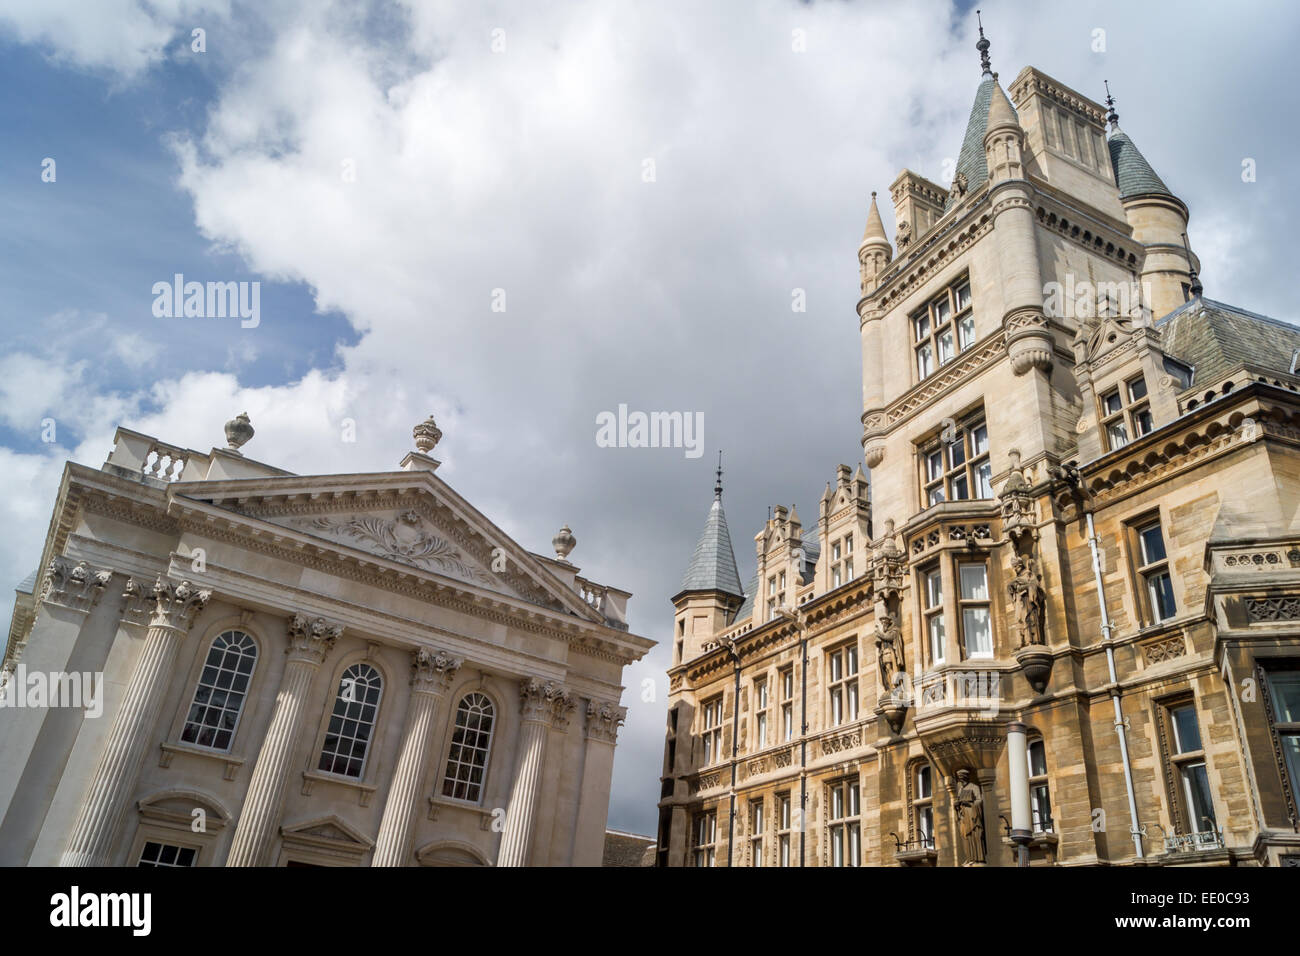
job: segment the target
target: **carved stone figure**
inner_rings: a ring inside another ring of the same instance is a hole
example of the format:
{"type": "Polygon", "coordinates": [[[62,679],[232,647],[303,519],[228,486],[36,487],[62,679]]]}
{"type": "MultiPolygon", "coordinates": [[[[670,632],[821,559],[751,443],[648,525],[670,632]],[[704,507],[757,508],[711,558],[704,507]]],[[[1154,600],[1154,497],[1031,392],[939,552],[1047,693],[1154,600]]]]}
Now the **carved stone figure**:
{"type": "Polygon", "coordinates": [[[909,221],[904,220],[898,224],[896,232],[896,243],[899,250],[905,249],[911,240],[911,225],[909,221]]]}
{"type": "Polygon", "coordinates": [[[966,194],[968,186],[966,174],[959,172],[953,178],[950,190],[950,195],[957,200],[966,194]]]}
{"type": "Polygon", "coordinates": [[[894,695],[898,676],[906,671],[902,634],[895,618],[892,614],[886,613],[878,621],[876,636],[876,646],[882,694],[888,698],[894,695]]]}
{"type": "Polygon", "coordinates": [[[963,769],[957,771],[958,786],[955,798],[955,806],[958,818],[958,829],[963,841],[965,856],[964,863],[985,863],[985,847],[982,792],[978,784],[970,781],[969,770],[963,769]]]}
{"type": "Polygon", "coordinates": [[[1027,531],[1031,531],[1035,523],[1035,512],[1028,484],[1020,469],[1020,454],[1013,449],[1009,455],[1011,462],[1010,474],[1001,489],[998,496],[1004,532],[1015,538],[1027,531]]]}
{"type": "Polygon", "coordinates": [[[1044,590],[1041,585],[1041,572],[1036,560],[1029,556],[1017,556],[1013,563],[1014,577],[1007,586],[1013,608],[1013,620],[1021,635],[1020,648],[1029,645],[1042,645],[1046,643],[1044,624],[1044,590]]]}

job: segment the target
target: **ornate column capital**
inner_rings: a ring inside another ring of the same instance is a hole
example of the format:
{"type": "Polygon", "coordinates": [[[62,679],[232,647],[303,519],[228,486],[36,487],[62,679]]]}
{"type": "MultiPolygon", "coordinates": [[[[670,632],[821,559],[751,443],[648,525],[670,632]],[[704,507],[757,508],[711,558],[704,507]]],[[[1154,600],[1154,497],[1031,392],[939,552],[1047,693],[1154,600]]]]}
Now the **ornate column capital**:
{"type": "Polygon", "coordinates": [[[173,582],[160,575],[151,588],[133,578],[128,580],[124,589],[124,615],[129,622],[161,627],[168,627],[179,630],[188,630],[198,612],[205,606],[211,597],[211,590],[198,588],[189,581],[173,582]]]}
{"type": "Polygon", "coordinates": [[[340,624],[329,622],[322,618],[311,619],[301,613],[295,613],[287,621],[287,631],[289,645],[286,651],[292,659],[299,660],[314,664],[320,664],[343,632],[345,627],[340,624]]]}
{"type": "Polygon", "coordinates": [[[112,570],[94,570],[83,560],[75,563],[63,556],[54,556],[46,568],[40,591],[40,602],[64,607],[85,613],[95,606],[112,576],[112,570]]]}
{"type": "Polygon", "coordinates": [[[625,720],[627,709],[613,702],[588,699],[587,712],[586,737],[615,744],[619,727],[625,720]]]}
{"type": "Polygon", "coordinates": [[[411,685],[415,693],[428,693],[440,696],[447,691],[456,673],[463,664],[462,659],[452,657],[442,650],[436,651],[421,647],[412,651],[412,670],[411,685]]]}
{"type": "Polygon", "coordinates": [[[552,724],[562,730],[567,729],[569,717],[575,706],[575,701],[571,693],[560,684],[550,681],[543,681],[537,678],[526,678],[520,681],[521,701],[521,710],[524,721],[532,721],[552,724]]]}

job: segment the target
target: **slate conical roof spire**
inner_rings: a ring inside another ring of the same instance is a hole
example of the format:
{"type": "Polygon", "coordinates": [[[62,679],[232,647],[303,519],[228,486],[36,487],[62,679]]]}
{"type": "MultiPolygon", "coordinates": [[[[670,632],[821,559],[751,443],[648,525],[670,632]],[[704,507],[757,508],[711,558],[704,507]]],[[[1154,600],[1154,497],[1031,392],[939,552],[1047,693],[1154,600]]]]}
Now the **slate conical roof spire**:
{"type": "Polygon", "coordinates": [[[689,565],[683,577],[679,595],[691,591],[715,591],[741,598],[744,596],[722,503],[721,458],[720,454],[713,500],[702,532],[697,542],[689,565]]]}
{"type": "Polygon", "coordinates": [[[984,141],[990,109],[997,81],[992,69],[989,55],[990,41],[985,37],[981,23],[979,30],[980,38],[976,45],[981,57],[982,76],[970,114],[966,131],[957,160],[952,185],[945,203],[945,212],[953,207],[967,194],[982,185],[988,179],[984,141]]]}
{"type": "Polygon", "coordinates": [[[1115,102],[1109,91],[1107,82],[1107,118],[1110,128],[1108,147],[1121,200],[1141,195],[1153,195],[1174,196],[1128,136],[1119,128],[1119,118],[1114,106],[1115,102]]]}

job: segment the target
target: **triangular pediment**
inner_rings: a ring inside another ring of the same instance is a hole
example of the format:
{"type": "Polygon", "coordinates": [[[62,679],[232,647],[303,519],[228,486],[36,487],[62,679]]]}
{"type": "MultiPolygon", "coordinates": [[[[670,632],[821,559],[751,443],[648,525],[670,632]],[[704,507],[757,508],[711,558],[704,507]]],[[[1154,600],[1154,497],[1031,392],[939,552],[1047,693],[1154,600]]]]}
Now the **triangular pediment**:
{"type": "Polygon", "coordinates": [[[1127,344],[1133,335],[1134,329],[1131,319],[1122,317],[1108,316],[1100,319],[1088,338],[1088,360],[1093,363],[1097,363],[1113,352],[1127,344]]]}
{"type": "Polygon", "coordinates": [[[360,851],[368,849],[374,845],[371,839],[354,827],[334,814],[294,824],[282,826],[281,835],[288,840],[296,839],[338,845],[342,848],[360,851]]]}
{"type": "Polygon", "coordinates": [[[427,472],[393,473],[329,476],[279,476],[252,479],[172,483],[168,490],[176,499],[202,503],[249,521],[249,532],[265,539],[268,526],[285,529],[297,542],[306,539],[334,549],[362,553],[380,562],[443,578],[469,588],[577,615],[600,624],[605,620],[584,602],[577,592],[550,572],[542,561],[520,546],[439,479],[427,472]]]}

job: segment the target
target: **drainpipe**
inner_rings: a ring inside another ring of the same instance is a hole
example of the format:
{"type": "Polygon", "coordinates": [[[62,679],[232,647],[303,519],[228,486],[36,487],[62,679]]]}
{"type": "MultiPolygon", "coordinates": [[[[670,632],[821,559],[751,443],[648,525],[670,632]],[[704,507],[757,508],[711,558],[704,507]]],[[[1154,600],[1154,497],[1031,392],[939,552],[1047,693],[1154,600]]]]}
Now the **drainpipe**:
{"type": "Polygon", "coordinates": [[[808,725],[807,718],[807,679],[808,661],[806,620],[804,612],[800,609],[783,606],[777,609],[777,615],[795,624],[800,637],[801,677],[800,712],[800,857],[799,866],[803,868],[806,864],[807,794],[806,762],[808,725]]]}
{"type": "Polygon", "coordinates": [[[801,619],[798,623],[800,632],[801,648],[801,693],[800,697],[801,711],[800,770],[800,867],[806,866],[807,794],[806,759],[808,726],[806,705],[807,697],[807,679],[808,661],[806,627],[801,619]]]}
{"type": "Polygon", "coordinates": [[[737,794],[736,796],[738,737],[740,710],[740,687],[741,669],[740,656],[735,638],[728,640],[729,650],[734,662],[734,681],[733,716],[730,779],[730,810],[729,819],[727,864],[730,869],[733,864],[737,794]]]}
{"type": "Polygon", "coordinates": [[[1110,622],[1104,592],[1100,558],[1092,512],[1090,508],[1085,511],[1095,583],[1099,604],[1103,637],[1105,645],[1111,688],[1110,692],[1114,710],[1116,732],[1120,749],[1131,822],[1131,831],[1137,858],[1144,859],[1142,833],[1138,817],[1132,773],[1126,737],[1126,719],[1123,715],[1111,636],[1113,626],[1110,622]]]}

